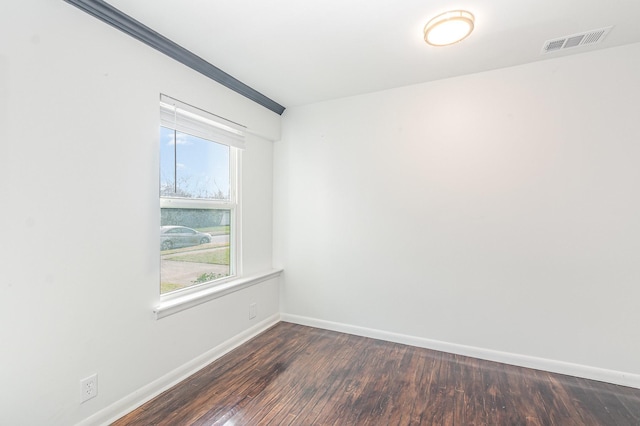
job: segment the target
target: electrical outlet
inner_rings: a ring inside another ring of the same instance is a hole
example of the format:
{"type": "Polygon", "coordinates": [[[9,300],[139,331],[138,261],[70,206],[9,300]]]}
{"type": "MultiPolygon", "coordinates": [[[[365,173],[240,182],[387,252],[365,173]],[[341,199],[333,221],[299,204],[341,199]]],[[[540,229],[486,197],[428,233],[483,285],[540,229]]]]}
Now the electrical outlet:
{"type": "Polygon", "coordinates": [[[93,398],[97,396],[98,389],[97,374],[94,374],[80,381],[81,387],[81,403],[93,398]]]}
{"type": "Polygon", "coordinates": [[[253,319],[256,317],[257,313],[257,304],[255,303],[251,303],[249,306],[249,319],[253,319]]]}

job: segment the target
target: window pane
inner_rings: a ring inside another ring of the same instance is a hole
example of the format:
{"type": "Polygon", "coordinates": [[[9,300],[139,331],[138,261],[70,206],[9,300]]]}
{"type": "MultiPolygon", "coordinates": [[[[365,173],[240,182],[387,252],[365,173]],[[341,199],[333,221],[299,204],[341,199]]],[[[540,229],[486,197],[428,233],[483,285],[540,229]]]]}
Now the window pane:
{"type": "Polygon", "coordinates": [[[171,209],[163,208],[161,212],[160,242],[161,246],[161,294],[229,276],[232,272],[230,266],[230,210],[192,209],[171,209]]]}
{"type": "Polygon", "coordinates": [[[230,147],[166,128],[161,128],[161,195],[177,197],[226,200],[230,200],[230,176],[229,163],[230,147]]]}

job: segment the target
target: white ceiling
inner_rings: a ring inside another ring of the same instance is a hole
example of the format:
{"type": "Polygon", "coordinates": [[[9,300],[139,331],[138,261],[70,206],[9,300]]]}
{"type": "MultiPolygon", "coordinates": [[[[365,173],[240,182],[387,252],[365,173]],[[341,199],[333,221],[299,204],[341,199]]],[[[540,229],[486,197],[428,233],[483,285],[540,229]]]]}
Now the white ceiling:
{"type": "Polygon", "coordinates": [[[185,0],[106,0],[112,5],[282,105],[288,107],[493,69],[640,41],[640,0],[465,0],[448,2],[435,0],[185,0]],[[434,16],[451,9],[466,9],[476,16],[476,28],[470,37],[456,45],[436,48],[425,44],[421,35],[424,24],[434,16]],[[541,55],[543,44],[547,40],[612,25],[613,29],[600,44],[541,55]]]}

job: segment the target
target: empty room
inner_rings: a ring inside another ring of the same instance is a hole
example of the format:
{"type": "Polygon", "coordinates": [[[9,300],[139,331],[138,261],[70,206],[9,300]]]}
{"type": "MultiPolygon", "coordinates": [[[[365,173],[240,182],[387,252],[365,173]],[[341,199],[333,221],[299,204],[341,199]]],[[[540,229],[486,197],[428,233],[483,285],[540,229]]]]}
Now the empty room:
{"type": "Polygon", "coordinates": [[[3,3],[0,9],[1,222],[4,227],[0,287],[0,426],[47,425],[640,425],[640,24],[639,1],[478,0],[473,2],[365,1],[23,0],[3,3]]]}

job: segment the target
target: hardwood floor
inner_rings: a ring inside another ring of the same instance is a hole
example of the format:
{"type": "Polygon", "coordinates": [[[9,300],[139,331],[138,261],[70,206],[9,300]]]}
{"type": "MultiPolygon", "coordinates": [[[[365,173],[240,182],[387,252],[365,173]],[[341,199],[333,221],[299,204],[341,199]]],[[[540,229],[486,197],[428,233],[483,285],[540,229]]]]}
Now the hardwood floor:
{"type": "Polygon", "coordinates": [[[115,426],[136,425],[458,425],[640,425],[640,390],[578,378],[522,368],[461,356],[281,322],[116,422],[115,426]]]}

